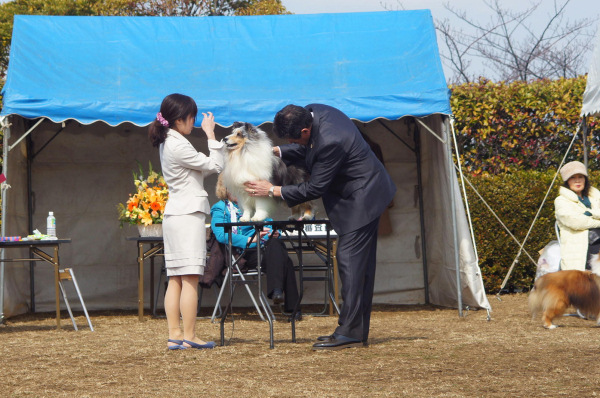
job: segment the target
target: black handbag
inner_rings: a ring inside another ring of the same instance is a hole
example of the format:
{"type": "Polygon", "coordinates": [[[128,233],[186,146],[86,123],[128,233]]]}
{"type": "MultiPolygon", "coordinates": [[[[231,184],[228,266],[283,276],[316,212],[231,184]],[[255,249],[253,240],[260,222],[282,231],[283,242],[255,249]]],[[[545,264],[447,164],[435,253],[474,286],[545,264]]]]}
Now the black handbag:
{"type": "Polygon", "coordinates": [[[589,240],[588,238],[589,245],[600,244],[600,228],[593,228],[588,230],[589,232],[589,240]]]}

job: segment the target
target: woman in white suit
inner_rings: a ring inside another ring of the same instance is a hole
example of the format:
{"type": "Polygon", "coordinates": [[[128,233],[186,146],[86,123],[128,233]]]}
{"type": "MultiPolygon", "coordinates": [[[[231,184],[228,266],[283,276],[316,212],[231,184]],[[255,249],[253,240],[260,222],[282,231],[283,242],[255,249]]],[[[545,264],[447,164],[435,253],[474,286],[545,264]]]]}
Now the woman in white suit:
{"type": "Polygon", "coordinates": [[[169,331],[168,346],[170,350],[193,348],[213,348],[216,343],[203,341],[195,335],[195,327],[197,308],[199,275],[204,273],[206,255],[205,216],[210,213],[210,206],[203,185],[204,177],[221,171],[224,163],[223,144],[216,141],[214,131],[215,123],[212,113],[203,113],[202,128],[208,139],[209,156],[197,151],[185,137],[191,133],[197,114],[197,106],[192,98],[179,94],[171,94],[164,99],[156,119],[149,128],[149,137],[153,145],[159,149],[162,172],[169,189],[169,198],[165,208],[163,224],[164,253],[167,272],[169,279],[165,299],[165,309],[169,331]],[[180,327],[180,315],[183,323],[183,333],[180,327]]]}

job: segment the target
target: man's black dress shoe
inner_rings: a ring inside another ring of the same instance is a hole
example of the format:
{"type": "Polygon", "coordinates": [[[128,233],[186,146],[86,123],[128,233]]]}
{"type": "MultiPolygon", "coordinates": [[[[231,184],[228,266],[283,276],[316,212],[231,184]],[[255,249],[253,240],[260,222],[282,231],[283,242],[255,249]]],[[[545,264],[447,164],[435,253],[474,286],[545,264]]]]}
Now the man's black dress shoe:
{"type": "MultiPolygon", "coordinates": [[[[320,341],[329,341],[335,338],[335,335],[333,334],[329,335],[325,335],[317,337],[317,340],[320,341]]],[[[363,346],[368,347],[368,341],[363,341],[363,346]]]]}
{"type": "Polygon", "coordinates": [[[363,347],[363,342],[359,340],[354,339],[339,335],[334,335],[333,338],[326,341],[320,341],[314,344],[312,350],[338,350],[346,348],[359,347],[363,347]]]}
{"type": "Polygon", "coordinates": [[[273,291],[272,295],[272,299],[274,304],[282,304],[284,301],[284,295],[282,289],[276,288],[273,291]]]}
{"type": "Polygon", "coordinates": [[[329,341],[335,337],[334,334],[329,335],[320,336],[316,339],[319,341],[329,341]]]}

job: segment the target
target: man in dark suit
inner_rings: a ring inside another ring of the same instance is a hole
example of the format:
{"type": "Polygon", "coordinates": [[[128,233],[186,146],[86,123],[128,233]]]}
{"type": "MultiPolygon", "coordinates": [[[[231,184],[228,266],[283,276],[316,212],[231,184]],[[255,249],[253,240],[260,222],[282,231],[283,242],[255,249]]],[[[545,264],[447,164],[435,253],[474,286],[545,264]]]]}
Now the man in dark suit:
{"type": "Polygon", "coordinates": [[[326,212],[338,236],[338,246],[337,257],[342,289],[343,304],[336,330],[332,335],[320,336],[313,346],[314,350],[330,350],[367,345],[374,285],[378,225],[380,216],[393,199],[396,189],[389,175],[363,138],[355,125],[342,111],[326,105],[312,104],[305,107],[288,105],[276,114],[272,130],[281,138],[287,139],[291,144],[272,149],[287,163],[303,164],[310,172],[310,181],[298,185],[274,186],[267,181],[254,181],[246,183],[248,194],[256,196],[281,196],[290,207],[306,201],[322,197],[326,212]]]}

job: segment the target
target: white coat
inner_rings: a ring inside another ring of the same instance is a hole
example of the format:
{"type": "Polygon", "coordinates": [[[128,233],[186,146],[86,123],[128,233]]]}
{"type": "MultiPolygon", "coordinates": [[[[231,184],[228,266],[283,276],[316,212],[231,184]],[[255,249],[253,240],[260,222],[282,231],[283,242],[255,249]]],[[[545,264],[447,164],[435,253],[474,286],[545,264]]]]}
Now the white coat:
{"type": "Polygon", "coordinates": [[[571,190],[565,187],[560,187],[559,191],[559,195],[555,200],[555,215],[560,231],[561,270],[585,270],[587,259],[588,243],[588,230],[592,228],[600,228],[600,192],[595,188],[591,187],[588,196],[590,200],[592,208],[588,209],[584,204],[580,202],[577,194],[571,190]],[[584,214],[588,210],[593,216],[588,216],[584,214]]]}
{"type": "Polygon", "coordinates": [[[182,134],[170,129],[167,134],[166,140],[159,146],[159,151],[163,175],[169,190],[169,198],[165,207],[165,215],[180,215],[189,214],[199,211],[206,214],[210,214],[210,205],[208,199],[208,195],[203,186],[205,176],[215,173],[220,173],[224,167],[223,143],[215,140],[208,140],[209,156],[197,151],[189,141],[182,134]]]}

